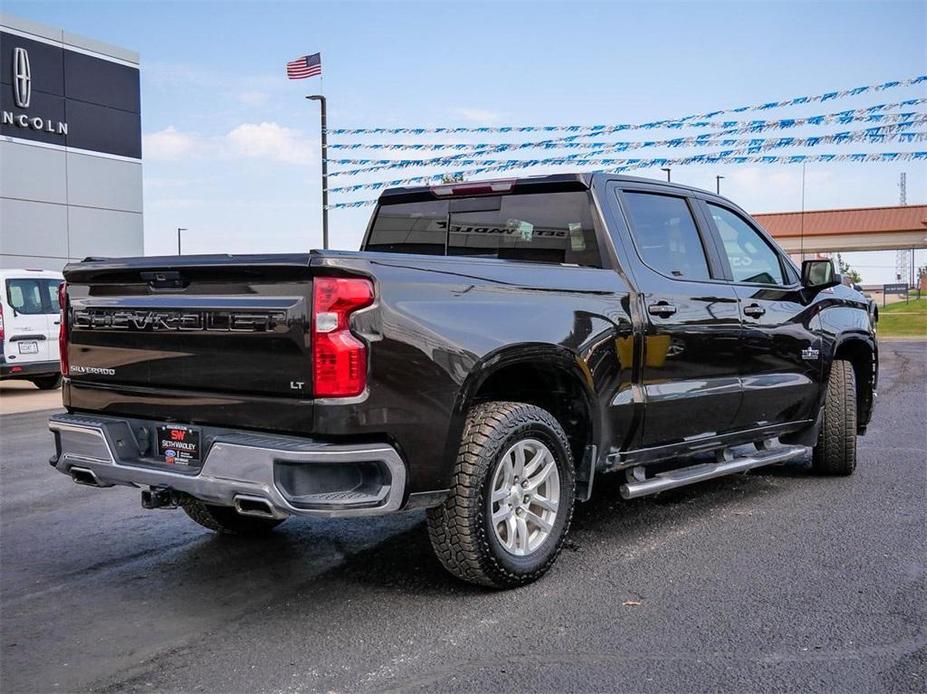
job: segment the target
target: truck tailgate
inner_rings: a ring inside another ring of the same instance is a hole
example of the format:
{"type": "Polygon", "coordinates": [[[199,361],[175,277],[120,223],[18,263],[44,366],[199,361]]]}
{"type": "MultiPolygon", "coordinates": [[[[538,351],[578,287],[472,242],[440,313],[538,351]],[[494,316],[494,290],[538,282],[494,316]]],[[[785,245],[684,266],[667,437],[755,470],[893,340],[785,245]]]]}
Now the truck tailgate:
{"type": "Polygon", "coordinates": [[[309,339],[309,315],[312,292],[308,253],[303,255],[157,257],[94,261],[71,265],[65,270],[70,306],[70,376],[74,386],[126,387],[239,396],[251,395],[279,398],[311,398],[312,367],[309,339]]]}

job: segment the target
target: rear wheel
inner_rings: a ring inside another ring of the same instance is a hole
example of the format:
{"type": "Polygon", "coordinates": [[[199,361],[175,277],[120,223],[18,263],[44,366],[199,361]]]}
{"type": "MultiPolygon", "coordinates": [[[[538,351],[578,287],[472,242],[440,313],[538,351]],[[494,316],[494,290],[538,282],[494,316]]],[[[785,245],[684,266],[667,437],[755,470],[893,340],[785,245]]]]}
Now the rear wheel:
{"type": "Polygon", "coordinates": [[[56,375],[50,376],[38,377],[31,379],[32,383],[42,390],[50,390],[60,388],[62,380],[60,373],[56,375]]]}
{"type": "Polygon", "coordinates": [[[833,360],[827,385],[823,410],[823,419],[817,442],[813,450],[812,464],[815,471],[821,474],[832,475],[851,475],[856,468],[857,413],[855,372],[851,363],[844,360],[833,360]]]}
{"type": "Polygon", "coordinates": [[[281,523],[284,519],[261,518],[241,515],[232,507],[212,505],[191,497],[180,502],[180,506],[189,517],[200,525],[220,534],[243,535],[257,535],[269,532],[281,523]]]}
{"type": "Polygon", "coordinates": [[[455,467],[450,493],[444,505],[428,510],[428,529],[434,551],[447,570],[466,581],[498,588],[507,588],[527,584],[541,577],[556,560],[568,531],[574,504],[574,467],[567,437],[557,420],[545,410],[528,404],[504,402],[494,402],[476,406],[468,415],[455,467]]]}

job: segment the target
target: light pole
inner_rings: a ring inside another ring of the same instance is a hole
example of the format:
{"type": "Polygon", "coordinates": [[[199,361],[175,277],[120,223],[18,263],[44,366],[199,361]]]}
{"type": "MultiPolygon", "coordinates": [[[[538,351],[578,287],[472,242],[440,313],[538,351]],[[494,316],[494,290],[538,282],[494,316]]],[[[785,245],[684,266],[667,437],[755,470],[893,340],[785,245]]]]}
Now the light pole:
{"type": "Polygon", "coordinates": [[[717,175],[715,176],[716,180],[716,194],[720,195],[720,180],[724,179],[726,177],[722,175],[717,175]]]}
{"type": "Polygon", "coordinates": [[[322,221],[323,249],[327,249],[329,236],[328,227],[328,177],[327,154],[327,122],[326,99],[323,95],[308,95],[307,99],[320,102],[321,132],[321,165],[322,187],[322,221]]]}
{"type": "Polygon", "coordinates": [[[189,230],[187,228],[183,228],[177,227],[177,251],[178,255],[182,255],[181,248],[181,232],[189,230]]]}
{"type": "Polygon", "coordinates": [[[667,182],[671,182],[671,168],[666,167],[662,167],[661,170],[665,172],[666,176],[667,182]]]}

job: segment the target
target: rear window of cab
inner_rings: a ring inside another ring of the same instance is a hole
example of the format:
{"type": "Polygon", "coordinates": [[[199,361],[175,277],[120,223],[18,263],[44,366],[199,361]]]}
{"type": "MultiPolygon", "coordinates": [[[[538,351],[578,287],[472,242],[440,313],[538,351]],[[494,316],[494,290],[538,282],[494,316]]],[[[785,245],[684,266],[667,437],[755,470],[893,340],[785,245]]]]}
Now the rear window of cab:
{"type": "Polygon", "coordinates": [[[594,226],[591,197],[586,190],[434,200],[380,205],[372,225],[364,250],[383,252],[477,257],[519,261],[602,267],[594,226]]]}

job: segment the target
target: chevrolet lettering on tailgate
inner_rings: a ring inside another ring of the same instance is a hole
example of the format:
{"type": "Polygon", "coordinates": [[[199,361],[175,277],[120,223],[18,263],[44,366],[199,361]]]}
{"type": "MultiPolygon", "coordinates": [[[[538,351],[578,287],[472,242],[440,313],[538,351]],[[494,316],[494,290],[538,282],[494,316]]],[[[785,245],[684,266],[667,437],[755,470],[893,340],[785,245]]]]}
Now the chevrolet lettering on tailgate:
{"type": "Polygon", "coordinates": [[[167,310],[163,311],[115,310],[96,308],[74,310],[72,319],[75,327],[87,329],[107,329],[145,331],[220,331],[261,332],[269,331],[284,332],[288,330],[285,312],[186,311],[167,310]]]}

